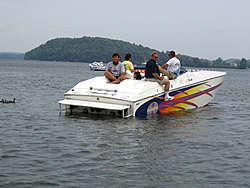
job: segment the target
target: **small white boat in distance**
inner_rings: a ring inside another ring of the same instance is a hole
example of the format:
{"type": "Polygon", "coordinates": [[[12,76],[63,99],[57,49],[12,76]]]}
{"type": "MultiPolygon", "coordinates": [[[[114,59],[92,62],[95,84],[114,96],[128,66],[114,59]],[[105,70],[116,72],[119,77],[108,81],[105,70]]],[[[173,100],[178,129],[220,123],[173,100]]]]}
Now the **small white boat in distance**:
{"type": "Polygon", "coordinates": [[[101,62],[95,62],[97,61],[94,62],[90,64],[89,65],[90,69],[94,71],[106,71],[106,68],[101,60],[101,62]]]}
{"type": "MultiPolygon", "coordinates": [[[[58,102],[61,114],[61,104],[65,105],[65,109],[67,113],[82,113],[97,114],[114,115],[123,117],[136,116],[145,116],[149,114],[158,114],[171,113],[177,111],[198,108],[206,105],[214,99],[227,73],[225,72],[206,70],[182,70],[181,74],[175,79],[170,81],[170,96],[174,96],[173,100],[164,101],[164,90],[162,86],[155,82],[149,82],[144,79],[140,80],[134,80],[128,79],[123,81],[118,84],[108,84],[108,79],[103,76],[97,77],[80,82],[66,93],[64,95],[65,99],[58,102]]],[[[144,71],[135,67],[135,70],[140,71],[143,75],[144,71]]]]}

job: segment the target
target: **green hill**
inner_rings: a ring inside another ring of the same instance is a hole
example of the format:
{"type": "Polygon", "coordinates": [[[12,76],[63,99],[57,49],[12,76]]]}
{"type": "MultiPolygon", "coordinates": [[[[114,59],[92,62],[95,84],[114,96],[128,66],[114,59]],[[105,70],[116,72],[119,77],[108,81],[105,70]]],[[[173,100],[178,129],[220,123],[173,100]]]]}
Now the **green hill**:
{"type": "MultiPolygon", "coordinates": [[[[89,37],[84,37],[80,38],[61,38],[53,39],[26,53],[24,59],[27,60],[59,61],[82,62],[89,62],[98,61],[109,62],[112,58],[112,54],[116,52],[124,59],[125,54],[130,53],[132,54],[132,59],[133,63],[140,64],[151,57],[151,53],[155,50],[145,47],[141,45],[137,45],[126,42],[120,40],[116,40],[104,38],[94,37],[95,38],[89,37]]],[[[166,53],[164,53],[164,60],[161,56],[161,62],[166,61],[168,58],[166,53]]]]}
{"type": "MultiPolygon", "coordinates": [[[[111,55],[117,51],[124,61],[125,54],[130,53],[132,54],[132,62],[135,64],[140,64],[151,58],[152,52],[157,51],[159,54],[159,58],[158,63],[161,65],[165,63],[169,59],[168,55],[168,51],[164,52],[160,52],[156,50],[145,47],[141,45],[134,44],[120,40],[116,40],[112,39],[96,37],[83,37],[79,38],[58,38],[50,40],[36,48],[33,49],[27,52],[24,57],[24,60],[56,61],[73,62],[85,62],[102,61],[106,63],[112,60],[111,55]]],[[[195,67],[217,67],[230,68],[230,64],[220,58],[216,60],[212,61],[195,57],[196,58],[184,55],[177,54],[177,57],[180,59],[182,66],[195,67]]],[[[246,62],[242,67],[246,67],[250,63],[246,62]]]]}

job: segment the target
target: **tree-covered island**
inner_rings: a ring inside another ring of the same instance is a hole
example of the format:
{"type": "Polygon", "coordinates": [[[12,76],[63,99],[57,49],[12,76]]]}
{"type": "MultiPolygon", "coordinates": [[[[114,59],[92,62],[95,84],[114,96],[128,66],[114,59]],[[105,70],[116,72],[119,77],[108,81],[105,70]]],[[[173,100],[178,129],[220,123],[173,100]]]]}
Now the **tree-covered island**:
{"type": "MultiPolygon", "coordinates": [[[[118,52],[123,60],[126,53],[132,53],[132,62],[135,64],[140,64],[144,62],[150,58],[153,51],[157,51],[159,54],[159,58],[158,63],[161,65],[165,63],[169,59],[168,54],[169,51],[164,52],[163,50],[162,52],[140,45],[134,44],[120,40],[116,40],[112,39],[96,37],[83,37],[79,38],[58,38],[50,40],[36,48],[33,49],[25,53],[24,60],[56,61],[73,62],[85,62],[102,61],[105,63],[109,62],[113,53],[118,52]]],[[[197,57],[192,57],[185,55],[177,54],[177,57],[180,59],[182,66],[191,67],[218,68],[237,68],[244,69],[249,67],[249,61],[244,58],[240,60],[235,60],[225,61],[221,58],[212,61],[205,59],[201,59],[197,57]]]]}

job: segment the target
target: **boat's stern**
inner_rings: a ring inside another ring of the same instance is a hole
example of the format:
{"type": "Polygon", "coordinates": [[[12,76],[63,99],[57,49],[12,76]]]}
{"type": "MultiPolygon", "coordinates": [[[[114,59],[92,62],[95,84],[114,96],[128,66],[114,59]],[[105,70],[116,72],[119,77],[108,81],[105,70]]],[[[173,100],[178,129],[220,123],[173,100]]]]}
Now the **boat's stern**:
{"type": "Polygon", "coordinates": [[[124,88],[119,84],[107,84],[108,80],[103,76],[101,77],[96,77],[79,83],[71,89],[68,92],[64,94],[65,99],[60,101],[59,102],[60,113],[63,109],[68,113],[72,114],[73,113],[96,114],[104,114],[125,117],[133,116],[134,111],[133,106],[134,105],[133,100],[133,96],[125,93],[126,88],[124,88]],[[64,109],[61,108],[61,105],[65,105],[64,109]]]}

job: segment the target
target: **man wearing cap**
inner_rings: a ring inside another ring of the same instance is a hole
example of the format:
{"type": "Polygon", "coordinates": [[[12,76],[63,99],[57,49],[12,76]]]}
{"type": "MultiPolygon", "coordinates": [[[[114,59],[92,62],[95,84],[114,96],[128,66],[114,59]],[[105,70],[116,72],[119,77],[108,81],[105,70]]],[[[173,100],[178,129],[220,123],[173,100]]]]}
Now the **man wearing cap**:
{"type": "Polygon", "coordinates": [[[170,57],[170,60],[160,67],[159,65],[159,69],[161,73],[162,73],[170,79],[176,79],[179,74],[179,70],[181,65],[179,60],[176,56],[174,51],[170,51],[168,56],[170,57]],[[168,67],[168,70],[165,69],[165,67],[168,67]]]}

